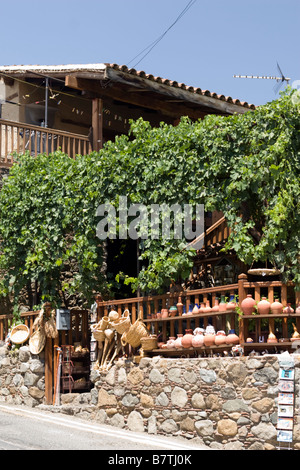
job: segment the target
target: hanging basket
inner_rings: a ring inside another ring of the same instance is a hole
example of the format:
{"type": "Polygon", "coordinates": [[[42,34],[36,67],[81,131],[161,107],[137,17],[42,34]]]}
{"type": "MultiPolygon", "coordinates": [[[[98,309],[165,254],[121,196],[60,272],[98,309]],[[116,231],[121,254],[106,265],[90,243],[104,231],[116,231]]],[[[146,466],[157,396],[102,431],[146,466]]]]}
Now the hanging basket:
{"type": "Polygon", "coordinates": [[[133,347],[138,347],[141,343],[141,339],[145,337],[149,336],[149,334],[145,325],[142,321],[142,312],[140,312],[139,316],[135,323],[134,324],[130,326],[129,330],[125,332],[122,336],[121,340],[123,347],[127,344],[129,344],[133,347]]]}
{"type": "Polygon", "coordinates": [[[31,336],[29,340],[29,348],[31,353],[36,355],[41,353],[40,352],[44,349],[46,342],[46,335],[44,329],[40,328],[34,332],[31,336]]]}
{"type": "Polygon", "coordinates": [[[144,351],[151,351],[158,348],[158,343],[157,336],[155,335],[149,335],[151,336],[141,338],[141,342],[142,348],[144,351]]]}
{"type": "Polygon", "coordinates": [[[22,344],[28,340],[30,332],[29,328],[26,325],[22,324],[21,324],[14,327],[11,332],[10,337],[11,342],[15,344],[22,344]]]}
{"type": "Polygon", "coordinates": [[[248,274],[258,276],[263,276],[261,277],[268,276],[272,276],[279,275],[281,271],[276,268],[269,269],[267,268],[257,268],[255,269],[249,269],[247,272],[248,274]]]}
{"type": "Polygon", "coordinates": [[[129,309],[125,309],[125,310],[122,317],[112,322],[111,324],[119,334],[123,334],[128,331],[131,325],[129,309]]]}
{"type": "Polygon", "coordinates": [[[102,329],[95,327],[97,328],[92,329],[92,333],[96,341],[103,342],[105,338],[104,330],[100,330],[102,329]]]}

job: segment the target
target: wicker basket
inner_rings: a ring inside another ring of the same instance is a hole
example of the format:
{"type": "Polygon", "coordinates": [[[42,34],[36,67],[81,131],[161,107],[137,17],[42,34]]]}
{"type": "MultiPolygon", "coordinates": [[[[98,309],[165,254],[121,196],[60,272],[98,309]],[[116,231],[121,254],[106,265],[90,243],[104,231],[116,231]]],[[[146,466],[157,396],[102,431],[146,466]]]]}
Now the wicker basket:
{"type": "Polygon", "coordinates": [[[102,329],[95,327],[97,328],[92,329],[92,333],[96,341],[103,342],[105,338],[104,330],[100,330],[102,329]]]}
{"type": "Polygon", "coordinates": [[[104,330],[108,327],[109,323],[109,317],[107,316],[103,316],[99,322],[98,325],[100,330],[104,330]]]}
{"type": "Polygon", "coordinates": [[[124,346],[128,343],[129,344],[133,347],[138,347],[141,343],[141,339],[148,336],[149,335],[145,325],[142,321],[142,313],[141,311],[138,318],[134,324],[130,326],[129,330],[124,333],[123,334],[121,338],[122,345],[124,346]]]}
{"type": "Polygon", "coordinates": [[[10,337],[11,342],[15,344],[22,344],[28,340],[30,332],[28,327],[26,325],[22,324],[21,324],[14,327],[11,332],[10,337]]]}
{"type": "Polygon", "coordinates": [[[29,340],[29,348],[31,353],[34,354],[38,354],[44,349],[46,342],[46,337],[45,332],[43,328],[40,328],[34,332],[31,336],[29,340]]]}
{"type": "Polygon", "coordinates": [[[114,320],[111,324],[119,334],[122,334],[129,330],[130,326],[131,326],[130,315],[130,314],[128,309],[126,309],[123,314],[123,316],[115,321],[114,320]]]}
{"type": "Polygon", "coordinates": [[[141,337],[141,341],[142,349],[145,351],[151,351],[158,348],[158,343],[157,336],[155,335],[150,335],[150,336],[142,338],[141,337]]]}

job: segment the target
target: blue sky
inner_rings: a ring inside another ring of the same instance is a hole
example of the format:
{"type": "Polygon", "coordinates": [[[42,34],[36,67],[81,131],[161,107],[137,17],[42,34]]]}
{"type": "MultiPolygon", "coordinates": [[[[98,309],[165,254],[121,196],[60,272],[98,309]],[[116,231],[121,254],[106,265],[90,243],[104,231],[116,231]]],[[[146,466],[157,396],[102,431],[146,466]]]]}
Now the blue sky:
{"type": "MultiPolygon", "coordinates": [[[[263,104],[276,98],[273,88],[276,82],[264,80],[234,79],[233,74],[277,75],[277,62],[291,81],[300,80],[299,42],[300,20],[300,0],[198,0],[141,63],[136,68],[152,74],[227,95],[256,104],[263,104]]],[[[0,65],[28,64],[42,64],[95,63],[106,62],[127,64],[140,52],[164,33],[188,4],[188,0],[15,0],[0,0],[2,46],[0,54],[0,65]]]]}

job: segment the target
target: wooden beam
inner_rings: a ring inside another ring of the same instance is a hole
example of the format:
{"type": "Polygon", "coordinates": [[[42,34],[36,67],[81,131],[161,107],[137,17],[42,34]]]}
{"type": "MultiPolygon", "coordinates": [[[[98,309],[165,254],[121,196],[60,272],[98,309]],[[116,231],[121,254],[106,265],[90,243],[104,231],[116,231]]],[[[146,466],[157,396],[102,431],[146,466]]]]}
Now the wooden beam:
{"type": "Polygon", "coordinates": [[[154,110],[174,119],[179,118],[182,116],[188,116],[192,119],[202,119],[207,113],[207,109],[206,111],[197,106],[189,107],[185,101],[180,101],[183,103],[175,105],[171,103],[168,103],[161,98],[154,97],[152,92],[151,96],[144,96],[146,95],[132,92],[129,93],[124,85],[120,84],[103,88],[98,80],[98,82],[91,80],[80,78],[74,75],[66,75],[66,87],[89,92],[102,99],[109,98],[144,108],[154,110]]]}
{"type": "Polygon", "coordinates": [[[94,98],[92,101],[92,118],[93,140],[93,150],[97,152],[98,151],[102,148],[103,148],[103,102],[102,100],[98,98],[94,98]]]}

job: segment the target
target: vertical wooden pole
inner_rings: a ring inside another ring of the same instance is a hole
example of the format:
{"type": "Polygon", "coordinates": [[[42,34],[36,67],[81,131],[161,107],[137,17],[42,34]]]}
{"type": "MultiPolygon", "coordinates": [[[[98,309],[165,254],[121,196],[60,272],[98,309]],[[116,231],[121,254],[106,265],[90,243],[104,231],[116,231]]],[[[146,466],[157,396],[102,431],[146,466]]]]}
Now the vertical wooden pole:
{"type": "Polygon", "coordinates": [[[53,342],[52,338],[46,338],[45,353],[45,396],[46,404],[52,404],[53,398],[53,342]]]}
{"type": "Polygon", "coordinates": [[[103,148],[103,102],[102,100],[98,98],[94,98],[92,102],[92,118],[93,140],[93,150],[97,152],[98,151],[102,148],[103,148]]]}
{"type": "MultiPolygon", "coordinates": [[[[238,277],[238,290],[239,306],[241,306],[241,302],[246,298],[246,291],[244,287],[244,283],[247,279],[247,275],[245,274],[240,274],[238,277]]],[[[239,334],[240,342],[242,345],[245,341],[245,326],[244,319],[240,317],[239,324],[239,334]]]]}

